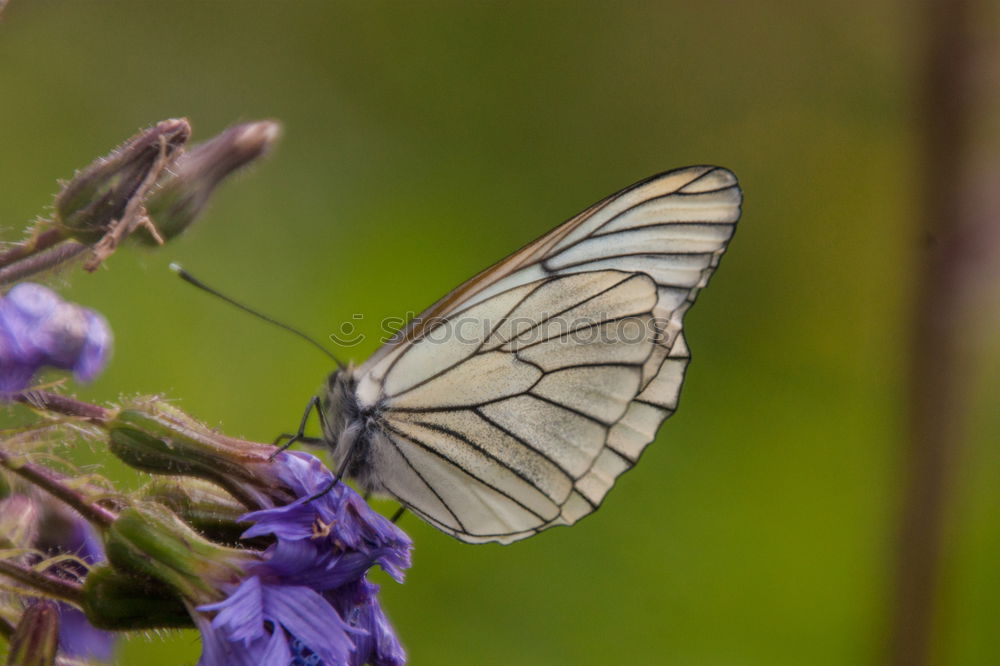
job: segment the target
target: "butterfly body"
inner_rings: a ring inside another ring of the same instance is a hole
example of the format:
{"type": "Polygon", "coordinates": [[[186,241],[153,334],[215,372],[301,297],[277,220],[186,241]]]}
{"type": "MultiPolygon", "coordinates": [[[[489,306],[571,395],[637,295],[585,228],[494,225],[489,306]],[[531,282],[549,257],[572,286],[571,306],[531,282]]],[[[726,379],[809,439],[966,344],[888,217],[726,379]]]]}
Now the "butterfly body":
{"type": "Polygon", "coordinates": [[[472,279],[438,301],[359,367],[347,367],[332,374],[321,398],[324,434],[339,467],[365,490],[388,494],[438,528],[466,542],[513,542],[555,525],[573,523],[597,509],[619,475],[632,467],[663,421],[673,413],[690,355],[682,333],[683,316],[718,264],[739,215],[741,195],[734,175],[718,167],[689,167],[649,178],[600,202],[472,279]]]}
{"type": "Polygon", "coordinates": [[[374,407],[362,408],[356,396],[356,383],[353,364],[332,373],[320,398],[323,430],[323,440],[331,445],[333,458],[345,465],[341,471],[344,475],[355,480],[364,490],[374,492],[380,489],[371,477],[374,467],[371,463],[371,442],[377,411],[374,407]]]}

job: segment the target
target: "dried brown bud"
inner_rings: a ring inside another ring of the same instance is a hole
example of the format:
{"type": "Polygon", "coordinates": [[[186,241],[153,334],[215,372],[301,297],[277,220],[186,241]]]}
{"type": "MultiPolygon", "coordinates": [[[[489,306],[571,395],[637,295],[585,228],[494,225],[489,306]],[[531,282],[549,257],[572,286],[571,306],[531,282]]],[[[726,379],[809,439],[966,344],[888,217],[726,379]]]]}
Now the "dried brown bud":
{"type": "Polygon", "coordinates": [[[147,180],[154,171],[158,172],[174,160],[190,137],[191,129],[187,119],[171,119],[163,121],[133,137],[106,157],[98,159],[75,175],[57,196],[55,203],[57,221],[74,237],[84,242],[93,242],[103,238],[113,223],[121,220],[133,199],[145,197],[143,186],[149,187],[147,180]]]}
{"type": "MultiPolygon", "coordinates": [[[[260,121],[230,127],[212,139],[196,145],[179,157],[176,163],[160,181],[158,189],[147,199],[146,210],[163,240],[168,240],[178,235],[193,223],[206,207],[216,187],[230,175],[266,154],[280,136],[280,125],[272,121],[260,121]]],[[[142,233],[136,237],[151,244],[155,239],[142,233]]]]}

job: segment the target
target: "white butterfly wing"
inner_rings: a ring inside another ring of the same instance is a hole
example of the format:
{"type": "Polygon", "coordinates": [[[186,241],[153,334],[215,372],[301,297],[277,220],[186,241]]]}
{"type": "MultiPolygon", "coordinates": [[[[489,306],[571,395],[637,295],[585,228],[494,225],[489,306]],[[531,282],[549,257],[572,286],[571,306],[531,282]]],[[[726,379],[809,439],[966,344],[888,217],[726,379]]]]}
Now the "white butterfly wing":
{"type": "Polygon", "coordinates": [[[668,349],[680,327],[681,319],[718,264],[739,219],[742,196],[735,175],[722,167],[692,166],[649,177],[601,201],[462,284],[412,320],[407,327],[370,357],[360,370],[378,377],[386,366],[382,361],[400,345],[413,341],[442,318],[499,293],[543,277],[606,269],[648,273],[659,285],[658,315],[667,315],[676,320],[670,330],[665,332],[664,344],[668,349]]]}
{"type": "MultiPolygon", "coordinates": [[[[605,470],[594,466],[606,449],[611,429],[621,420],[641,388],[642,368],[653,352],[658,334],[651,313],[657,302],[656,284],[645,274],[600,271],[540,280],[483,301],[437,325],[440,339],[431,334],[403,349],[389,372],[378,405],[384,437],[373,442],[379,482],[408,506],[440,528],[468,541],[511,541],[558,522],[572,522],[576,502],[589,513],[603,496],[593,483],[605,470]],[[428,363],[427,358],[448,359],[438,364],[428,363]]],[[[614,468],[626,468],[620,457],[614,468]]]]}
{"type": "Polygon", "coordinates": [[[741,197],[734,175],[717,167],[691,167],[653,177],[608,198],[461,286],[422,314],[394,341],[384,347],[359,369],[357,395],[362,406],[378,406],[381,427],[373,439],[373,475],[385,489],[437,527],[467,542],[516,541],[555,524],[571,524],[597,508],[617,477],[634,464],[664,419],[674,412],[689,354],[681,332],[683,316],[716,267],[738,220],[741,197]],[[629,335],[628,326],[642,327],[646,335],[629,335]]]}

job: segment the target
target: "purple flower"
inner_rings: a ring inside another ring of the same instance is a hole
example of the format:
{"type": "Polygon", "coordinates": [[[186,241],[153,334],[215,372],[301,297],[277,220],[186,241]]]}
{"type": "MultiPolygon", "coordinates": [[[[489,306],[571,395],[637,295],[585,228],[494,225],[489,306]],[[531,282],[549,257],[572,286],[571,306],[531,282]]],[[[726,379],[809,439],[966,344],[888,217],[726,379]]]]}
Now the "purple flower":
{"type": "MultiPolygon", "coordinates": [[[[58,605],[60,612],[59,641],[60,653],[66,656],[103,661],[110,661],[113,654],[115,642],[113,634],[96,628],[91,624],[82,610],[60,601],[58,605]]],[[[89,564],[94,564],[105,559],[100,539],[94,528],[75,512],[70,518],[69,528],[60,532],[58,551],[74,554],[89,564]]]]}
{"type": "Polygon", "coordinates": [[[0,299],[0,395],[16,393],[28,387],[34,374],[44,365],[71,370],[79,381],[90,381],[103,369],[110,355],[112,338],[109,326],[104,318],[92,310],[64,301],[51,289],[32,283],[23,283],[15,286],[0,299]]]}
{"type": "Polygon", "coordinates": [[[393,666],[405,664],[406,654],[378,601],[379,586],[369,582],[362,578],[339,589],[330,601],[350,626],[363,629],[364,633],[355,634],[355,649],[350,662],[351,666],[363,666],[368,663],[377,666],[393,666]]]}
{"type": "MultiPolygon", "coordinates": [[[[35,564],[44,558],[70,554],[80,559],[66,559],[48,570],[50,574],[72,581],[82,581],[88,573],[89,566],[106,560],[100,537],[95,529],[79,514],[60,504],[46,502],[29,495],[14,494],[0,501],[0,509],[10,521],[20,523],[17,530],[9,530],[4,534],[17,546],[33,549],[26,563],[35,564]]],[[[60,656],[107,661],[111,659],[115,642],[113,634],[95,628],[80,609],[65,602],[56,602],[55,607],[59,615],[58,644],[60,656]]]]}
{"type": "Polygon", "coordinates": [[[269,534],[276,539],[259,561],[248,566],[248,575],[222,602],[198,607],[201,612],[217,612],[210,623],[202,618],[198,620],[205,646],[201,663],[207,666],[226,664],[300,664],[397,666],[405,663],[405,654],[377,600],[378,587],[365,580],[366,572],[376,563],[400,583],[410,563],[411,540],[399,528],[374,511],[345,483],[338,483],[324,495],[311,499],[330,485],[333,475],[316,457],[300,452],[284,452],[277,457],[280,479],[300,498],[287,505],[253,512],[241,517],[256,524],[244,533],[244,539],[269,534]]]}
{"type": "Polygon", "coordinates": [[[95,628],[88,620],[83,611],[59,601],[58,606],[60,611],[59,646],[60,654],[67,656],[106,662],[111,660],[114,652],[115,640],[112,633],[95,628]]]}
{"type": "Polygon", "coordinates": [[[264,583],[259,576],[251,576],[242,582],[228,598],[219,603],[199,606],[201,612],[217,611],[211,623],[199,622],[203,637],[202,664],[237,665],[286,666],[292,659],[291,643],[296,640],[308,646],[322,662],[330,665],[346,663],[354,645],[347,632],[348,628],[337,613],[321,595],[306,586],[285,585],[278,582],[264,583]]]}

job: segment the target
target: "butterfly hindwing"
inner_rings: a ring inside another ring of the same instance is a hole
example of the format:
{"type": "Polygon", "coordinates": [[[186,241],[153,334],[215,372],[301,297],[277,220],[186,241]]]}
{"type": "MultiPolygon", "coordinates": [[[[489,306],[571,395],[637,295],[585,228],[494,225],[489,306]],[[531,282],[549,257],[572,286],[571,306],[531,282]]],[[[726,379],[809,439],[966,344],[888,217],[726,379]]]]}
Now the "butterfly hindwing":
{"type": "Polygon", "coordinates": [[[657,301],[657,285],[648,275],[598,271],[544,279],[501,294],[447,318],[397,355],[385,376],[379,410],[383,435],[374,446],[391,448],[379,477],[385,488],[425,518],[462,539],[510,541],[559,522],[571,522],[563,508],[582,497],[591,510],[604,494],[595,491],[600,479],[613,478],[628,466],[627,460],[607,447],[610,433],[642,389],[642,370],[658,342],[652,313],[657,301]],[[431,368],[425,358],[441,359],[441,366],[431,368]],[[458,331],[475,332],[477,344],[458,331]]]}

